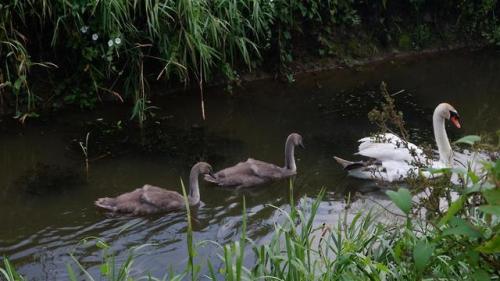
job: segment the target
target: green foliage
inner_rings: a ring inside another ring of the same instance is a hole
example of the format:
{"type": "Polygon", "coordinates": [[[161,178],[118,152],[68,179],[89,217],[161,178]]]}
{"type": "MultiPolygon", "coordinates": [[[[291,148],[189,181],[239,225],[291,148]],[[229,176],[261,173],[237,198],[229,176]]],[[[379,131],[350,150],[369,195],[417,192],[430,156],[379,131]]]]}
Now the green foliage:
{"type": "Polygon", "coordinates": [[[354,0],[305,1],[299,0],[288,0],[286,1],[278,0],[273,2],[274,21],[272,37],[273,47],[277,49],[279,53],[279,64],[280,72],[289,83],[294,81],[291,71],[290,65],[294,60],[294,45],[298,38],[304,38],[316,40],[320,44],[325,45],[320,51],[320,55],[324,55],[325,49],[330,49],[330,44],[326,38],[330,35],[336,27],[352,27],[360,24],[361,20],[356,9],[354,0]]]}
{"type": "Polygon", "coordinates": [[[294,82],[292,65],[296,57],[309,53],[332,56],[348,62],[351,56],[369,56],[381,45],[397,45],[405,49],[428,47],[436,38],[446,37],[462,39],[484,37],[494,44],[499,44],[500,30],[496,16],[500,6],[496,0],[451,1],[412,0],[408,1],[300,0],[209,0],[193,1],[189,0],[103,1],[94,0],[73,2],[60,0],[26,1],[8,0],[0,4],[0,105],[0,115],[10,110],[22,121],[29,117],[37,117],[33,113],[48,101],[55,107],[64,104],[72,104],[84,109],[93,109],[100,100],[132,100],[134,104],[132,116],[142,124],[150,115],[148,81],[161,78],[173,83],[195,83],[200,86],[216,77],[224,77],[231,82],[238,78],[237,71],[244,69],[252,70],[264,62],[276,67],[288,82],[294,82]],[[37,90],[37,77],[48,78],[54,91],[37,90]]]}
{"type": "Polygon", "coordinates": [[[403,140],[408,140],[408,133],[405,127],[405,123],[403,117],[403,113],[397,110],[395,103],[395,99],[390,95],[387,89],[387,85],[385,82],[381,82],[380,91],[383,101],[380,106],[380,108],[377,107],[373,109],[368,113],[368,117],[370,121],[376,125],[383,133],[392,132],[391,127],[392,126],[397,129],[403,140]]]}
{"type": "Polygon", "coordinates": [[[409,214],[411,210],[412,203],[411,194],[408,190],[409,189],[402,188],[397,191],[398,192],[391,191],[387,191],[386,193],[389,197],[396,205],[399,208],[406,214],[409,214]]]}
{"type": "Polygon", "coordinates": [[[7,281],[24,281],[25,279],[19,274],[6,257],[3,257],[3,267],[0,267],[0,273],[1,273],[0,277],[1,277],[7,281]]]}
{"type": "Polygon", "coordinates": [[[147,110],[147,83],[144,73],[144,63],[160,68],[157,77],[187,83],[192,78],[201,83],[210,80],[216,70],[225,64],[233,65],[242,63],[251,69],[255,66],[255,60],[260,57],[259,48],[269,30],[269,25],[272,21],[270,1],[257,0],[247,1],[239,0],[193,1],[187,0],[165,1],[156,0],[138,1],[119,0],[110,2],[93,0],[74,3],[59,0],[29,1],[12,0],[0,6],[0,55],[7,60],[7,64],[0,66],[0,91],[12,90],[16,98],[25,91],[28,95],[26,111],[32,111],[35,106],[35,99],[28,84],[27,74],[32,64],[27,46],[28,37],[35,42],[39,39],[41,46],[65,52],[66,56],[57,56],[52,59],[74,75],[64,75],[62,84],[67,85],[58,92],[66,103],[75,104],[83,108],[93,108],[100,94],[121,100],[125,97],[132,97],[136,104],[133,116],[142,122],[145,116],[142,112],[147,110]],[[36,33],[39,29],[43,30],[43,37],[36,33]]]}
{"type": "MultiPolygon", "coordinates": [[[[429,266],[429,262],[438,258],[437,254],[441,255],[440,260],[444,254],[450,258],[447,262],[448,271],[459,271],[463,272],[462,280],[488,280],[498,264],[498,253],[500,253],[499,224],[500,208],[500,190],[498,168],[499,170],[500,160],[495,163],[489,162],[483,164],[488,175],[487,180],[479,181],[480,176],[471,171],[454,169],[453,173],[459,173],[461,177],[468,178],[464,183],[473,183],[473,186],[454,187],[450,186],[436,186],[430,188],[445,188],[451,191],[456,189],[465,191],[454,201],[450,205],[443,215],[432,220],[421,230],[426,238],[422,239],[415,236],[415,229],[420,223],[418,217],[408,221],[407,228],[411,230],[410,241],[417,241],[412,252],[418,277],[425,273],[430,274],[425,268],[429,266]],[[466,263],[468,270],[464,273],[460,263],[466,263]]],[[[481,139],[477,136],[466,136],[455,142],[473,145],[481,139]]],[[[395,196],[396,192],[387,192],[393,202],[401,209],[401,197],[395,196]]],[[[449,276],[450,272],[432,272],[432,276],[436,277],[443,276],[449,276]]]]}
{"type": "Polygon", "coordinates": [[[200,267],[194,263],[194,258],[196,253],[193,241],[193,234],[191,218],[191,211],[188,196],[186,192],[185,186],[181,178],[181,184],[185,207],[186,205],[187,217],[188,226],[187,233],[187,237],[186,242],[187,240],[188,258],[188,262],[186,270],[186,273],[190,273],[191,279],[193,281],[198,279],[199,269],[200,267]]]}
{"type": "Polygon", "coordinates": [[[427,241],[423,240],[419,240],[415,245],[413,251],[413,258],[415,263],[415,267],[418,272],[422,272],[426,267],[430,261],[430,259],[434,250],[434,245],[430,244],[427,241]]]}
{"type": "Polygon", "coordinates": [[[459,144],[460,143],[471,145],[474,145],[474,143],[481,141],[481,137],[476,135],[470,135],[463,137],[453,143],[459,144]]]}

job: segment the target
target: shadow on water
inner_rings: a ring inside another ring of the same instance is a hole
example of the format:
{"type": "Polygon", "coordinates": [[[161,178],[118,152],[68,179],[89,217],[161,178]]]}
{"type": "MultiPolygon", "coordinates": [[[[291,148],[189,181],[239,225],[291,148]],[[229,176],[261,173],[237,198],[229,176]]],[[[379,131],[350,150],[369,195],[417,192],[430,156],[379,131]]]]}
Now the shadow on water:
{"type": "MultiPolygon", "coordinates": [[[[134,266],[137,274],[147,270],[160,277],[171,267],[175,269],[183,266],[187,258],[185,235],[187,226],[184,212],[148,217],[109,216],[94,209],[93,202],[97,197],[117,195],[148,183],[180,192],[180,177],[187,180],[190,166],[198,160],[207,160],[218,170],[250,157],[283,165],[284,158],[284,140],[293,131],[303,134],[306,150],[296,150],[298,173],[294,185],[295,201],[311,199],[324,187],[327,193],[318,213],[317,222],[335,223],[349,203],[349,216],[379,204],[386,205],[389,201],[376,183],[347,178],[344,171],[333,161],[332,155],[351,158],[357,147],[356,140],[374,131],[367,119],[367,114],[379,100],[378,85],[382,80],[387,82],[391,93],[397,93],[397,107],[404,111],[411,138],[416,143],[433,143],[431,115],[436,103],[449,101],[459,110],[463,124],[463,130],[447,129],[452,140],[464,135],[493,132],[500,127],[500,81],[498,77],[500,54],[493,51],[465,52],[364,66],[353,70],[341,70],[298,76],[294,84],[288,85],[272,81],[259,81],[247,84],[230,95],[217,88],[210,90],[206,95],[207,121],[201,126],[198,95],[193,93],[157,98],[159,122],[143,139],[130,140],[133,128],[123,128],[116,131],[108,143],[91,143],[92,158],[108,152],[114,157],[103,157],[91,162],[88,178],[83,185],[69,184],[69,190],[58,190],[61,181],[67,184],[70,179],[57,174],[51,181],[57,192],[43,196],[35,196],[25,193],[22,182],[37,186],[36,180],[50,174],[46,171],[38,175],[34,172],[41,163],[63,171],[68,168],[83,171],[80,154],[74,148],[72,124],[89,117],[78,114],[68,114],[67,123],[50,129],[35,127],[13,133],[1,132],[0,141],[0,255],[8,255],[23,274],[30,280],[54,280],[66,277],[66,266],[71,260],[68,254],[73,251],[94,274],[98,274],[98,265],[102,257],[99,249],[89,244],[79,244],[81,239],[91,236],[101,237],[112,246],[111,250],[118,254],[117,262],[125,260],[131,247],[146,243],[152,244],[139,250],[134,266]],[[146,141],[146,149],[128,149],[141,141],[146,141]]],[[[289,188],[287,180],[250,190],[234,191],[201,184],[202,204],[194,211],[193,222],[195,241],[212,240],[222,243],[236,239],[240,235],[242,196],[246,197],[248,217],[247,236],[258,242],[266,241],[276,222],[284,219],[281,213],[268,205],[289,209],[289,188]]],[[[92,115],[92,123],[78,134],[82,137],[95,126],[119,126],[107,110],[92,115]]],[[[206,245],[198,248],[198,261],[214,256],[215,246],[206,245]]],[[[96,141],[101,139],[95,132],[89,137],[96,141]]]]}

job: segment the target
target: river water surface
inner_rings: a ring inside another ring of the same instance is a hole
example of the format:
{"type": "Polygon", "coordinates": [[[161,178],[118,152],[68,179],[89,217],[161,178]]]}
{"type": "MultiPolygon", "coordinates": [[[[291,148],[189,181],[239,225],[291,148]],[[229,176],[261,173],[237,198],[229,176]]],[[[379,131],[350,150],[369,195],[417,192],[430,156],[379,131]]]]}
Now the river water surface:
{"type": "MultiPolygon", "coordinates": [[[[345,208],[345,194],[351,190],[363,194],[348,212],[352,214],[370,209],[370,201],[387,204],[385,194],[370,182],[347,178],[343,170],[331,159],[334,155],[351,158],[357,147],[356,140],[376,130],[368,121],[367,114],[379,100],[379,83],[386,80],[391,94],[404,89],[396,97],[399,109],[403,111],[414,143],[433,143],[431,116],[435,106],[443,100],[453,104],[461,116],[462,130],[446,126],[451,140],[470,134],[491,133],[500,128],[500,53],[494,51],[458,52],[379,63],[354,69],[299,75],[292,85],[267,80],[248,83],[228,94],[217,88],[205,92],[207,122],[200,121],[199,95],[187,93],[161,98],[156,103],[179,129],[200,128],[213,140],[208,153],[213,166],[217,170],[250,157],[283,165],[284,141],[290,132],[302,133],[306,149],[296,149],[298,172],[294,186],[295,198],[314,198],[323,187],[327,192],[317,216],[318,222],[334,223],[345,208]]],[[[71,169],[81,169],[81,158],[78,152],[68,148],[67,126],[29,126],[21,130],[0,131],[0,256],[6,255],[29,280],[58,280],[67,278],[66,264],[75,265],[68,254],[72,252],[93,275],[98,276],[102,251],[93,245],[79,243],[83,238],[96,236],[109,243],[119,262],[125,260],[131,247],[146,244],[152,244],[137,251],[133,274],[150,272],[155,276],[163,276],[171,269],[179,271],[184,268],[187,257],[185,234],[187,225],[184,212],[146,217],[112,217],[96,210],[93,203],[96,198],[117,195],[148,183],[180,191],[180,176],[186,181],[192,161],[187,161],[185,157],[164,157],[158,154],[131,152],[91,162],[86,184],[60,183],[65,191],[42,196],[25,193],[20,186],[38,162],[71,169]]],[[[242,197],[246,197],[248,220],[247,235],[259,243],[265,243],[281,214],[268,204],[288,209],[289,203],[289,183],[284,181],[241,192],[221,189],[202,183],[201,192],[202,204],[195,210],[193,219],[195,241],[209,240],[225,243],[238,238],[241,225],[242,197]]],[[[109,112],[101,110],[90,117],[83,113],[67,114],[67,120],[108,118],[109,112]]],[[[200,263],[208,258],[217,259],[214,246],[198,247],[200,263]]]]}

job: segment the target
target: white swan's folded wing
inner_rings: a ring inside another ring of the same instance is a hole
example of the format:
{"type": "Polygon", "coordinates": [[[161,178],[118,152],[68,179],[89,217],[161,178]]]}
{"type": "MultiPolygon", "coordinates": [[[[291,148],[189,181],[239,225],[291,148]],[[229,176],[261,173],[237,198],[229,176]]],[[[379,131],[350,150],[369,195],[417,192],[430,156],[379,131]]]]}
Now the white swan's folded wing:
{"type": "Polygon", "coordinates": [[[426,158],[423,153],[422,149],[421,149],[412,143],[406,142],[394,134],[386,133],[388,134],[382,134],[370,137],[366,137],[359,140],[360,144],[356,154],[372,158],[383,161],[389,160],[390,161],[404,161],[411,162],[416,160],[421,161],[425,161],[426,158]]]}

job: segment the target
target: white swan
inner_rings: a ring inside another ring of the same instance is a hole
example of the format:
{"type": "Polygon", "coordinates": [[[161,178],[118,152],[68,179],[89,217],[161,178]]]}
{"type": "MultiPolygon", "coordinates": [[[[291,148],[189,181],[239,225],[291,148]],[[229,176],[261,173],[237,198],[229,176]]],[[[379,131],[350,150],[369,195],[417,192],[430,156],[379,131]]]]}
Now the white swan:
{"type": "Polygon", "coordinates": [[[424,167],[441,168],[452,167],[453,163],[453,153],[445,128],[445,120],[449,120],[458,128],[460,128],[459,117],[458,113],[454,107],[447,103],[441,103],[435,109],[433,115],[433,124],[434,134],[439,154],[439,160],[437,161],[430,159],[426,156],[421,148],[412,143],[408,142],[393,134],[389,133],[363,138],[359,140],[360,144],[356,154],[371,158],[367,161],[351,162],[338,157],[334,157],[337,162],[343,166],[350,176],[363,179],[375,179],[390,182],[403,180],[410,175],[415,175],[420,174],[426,177],[431,177],[432,173],[419,169],[424,167]]]}

